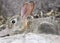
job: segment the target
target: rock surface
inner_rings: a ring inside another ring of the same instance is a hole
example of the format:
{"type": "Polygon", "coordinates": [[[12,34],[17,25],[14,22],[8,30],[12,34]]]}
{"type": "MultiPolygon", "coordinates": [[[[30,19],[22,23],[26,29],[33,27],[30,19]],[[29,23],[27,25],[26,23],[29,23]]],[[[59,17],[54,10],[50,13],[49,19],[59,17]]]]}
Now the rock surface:
{"type": "Polygon", "coordinates": [[[0,43],[60,43],[60,36],[54,35],[52,35],[48,34],[50,35],[44,34],[39,34],[30,33],[26,34],[20,34],[12,36],[1,38],[0,39],[0,43]]]}

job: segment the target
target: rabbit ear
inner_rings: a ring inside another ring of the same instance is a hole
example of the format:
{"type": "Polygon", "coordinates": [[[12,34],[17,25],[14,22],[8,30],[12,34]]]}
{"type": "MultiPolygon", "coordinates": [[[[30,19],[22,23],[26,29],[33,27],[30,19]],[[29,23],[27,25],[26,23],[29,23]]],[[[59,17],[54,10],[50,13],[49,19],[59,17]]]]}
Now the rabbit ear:
{"type": "Polygon", "coordinates": [[[23,16],[27,14],[27,7],[29,6],[25,5],[27,6],[23,6],[21,10],[21,15],[23,16]]]}
{"type": "Polygon", "coordinates": [[[28,10],[29,14],[33,14],[32,13],[34,9],[34,4],[33,6],[29,5],[32,3],[29,3],[28,10]],[[30,8],[29,9],[29,7],[30,7],[30,8]]]}

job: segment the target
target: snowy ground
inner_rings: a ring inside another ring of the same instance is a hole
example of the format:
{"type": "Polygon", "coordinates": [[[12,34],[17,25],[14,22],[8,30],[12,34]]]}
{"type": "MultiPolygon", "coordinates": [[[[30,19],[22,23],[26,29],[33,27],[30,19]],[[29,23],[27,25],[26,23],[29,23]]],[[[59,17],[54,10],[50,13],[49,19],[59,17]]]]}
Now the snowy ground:
{"type": "Polygon", "coordinates": [[[0,39],[0,43],[60,43],[60,36],[54,35],[49,34],[49,35],[44,34],[40,34],[39,36],[39,34],[30,33],[23,35],[24,34],[20,34],[12,36],[1,38],[0,39]]]}

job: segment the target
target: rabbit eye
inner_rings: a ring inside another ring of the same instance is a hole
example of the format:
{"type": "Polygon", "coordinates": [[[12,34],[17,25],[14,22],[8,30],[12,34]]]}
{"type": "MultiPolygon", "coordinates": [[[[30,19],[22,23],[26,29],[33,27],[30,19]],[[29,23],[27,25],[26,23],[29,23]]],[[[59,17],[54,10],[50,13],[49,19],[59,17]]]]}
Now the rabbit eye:
{"type": "Polygon", "coordinates": [[[10,22],[14,24],[17,23],[17,19],[14,19],[10,22]]]}
{"type": "Polygon", "coordinates": [[[15,20],[12,20],[13,25],[15,22],[15,20]]]}

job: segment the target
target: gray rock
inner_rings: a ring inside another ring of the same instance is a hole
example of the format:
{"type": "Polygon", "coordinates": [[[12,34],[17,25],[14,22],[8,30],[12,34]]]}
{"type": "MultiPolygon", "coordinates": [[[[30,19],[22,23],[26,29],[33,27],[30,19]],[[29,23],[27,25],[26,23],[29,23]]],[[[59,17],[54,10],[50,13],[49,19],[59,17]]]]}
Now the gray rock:
{"type": "Polygon", "coordinates": [[[26,34],[20,34],[12,36],[1,38],[0,39],[0,43],[60,43],[60,36],[54,35],[52,35],[48,34],[50,35],[44,34],[39,34],[30,33],[26,34]]]}

